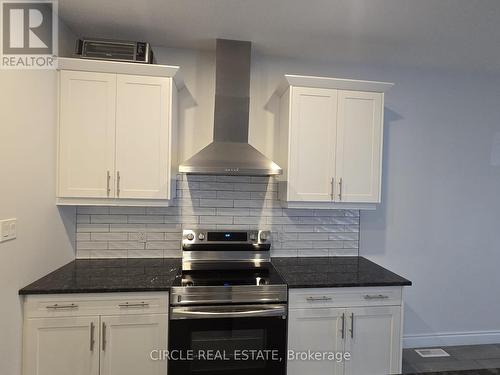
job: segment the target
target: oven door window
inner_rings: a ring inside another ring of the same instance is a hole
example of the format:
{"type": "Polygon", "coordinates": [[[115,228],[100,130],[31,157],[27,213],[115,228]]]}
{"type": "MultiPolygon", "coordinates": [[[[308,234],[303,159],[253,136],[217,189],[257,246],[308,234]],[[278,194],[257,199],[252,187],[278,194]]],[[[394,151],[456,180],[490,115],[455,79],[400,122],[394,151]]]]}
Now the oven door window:
{"type": "Polygon", "coordinates": [[[244,375],[248,374],[273,375],[285,374],[286,362],[286,320],[279,317],[267,317],[263,318],[198,319],[172,320],[170,324],[169,348],[171,353],[175,352],[184,354],[184,358],[179,360],[169,359],[169,370],[171,374],[180,375],[188,375],[201,374],[208,375],[239,374],[244,375]],[[190,351],[192,358],[188,359],[190,351]]]}

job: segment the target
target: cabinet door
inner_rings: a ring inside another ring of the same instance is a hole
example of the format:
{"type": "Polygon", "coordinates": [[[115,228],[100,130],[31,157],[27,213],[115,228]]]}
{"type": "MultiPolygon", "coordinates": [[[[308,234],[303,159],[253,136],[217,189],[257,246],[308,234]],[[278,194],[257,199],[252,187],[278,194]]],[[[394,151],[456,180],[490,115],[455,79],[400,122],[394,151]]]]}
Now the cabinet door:
{"type": "Polygon", "coordinates": [[[351,353],[351,360],[346,362],[345,375],[367,375],[365,374],[377,375],[400,374],[401,352],[401,307],[397,306],[384,306],[380,307],[352,308],[348,312],[346,322],[347,326],[346,337],[346,352],[351,353]]]}
{"type": "Polygon", "coordinates": [[[292,87],[292,106],[290,138],[290,162],[288,174],[288,201],[320,202],[324,201],[331,202],[333,193],[332,179],[335,175],[335,150],[337,102],[337,90],[299,87],[292,87]]]}
{"type": "Polygon", "coordinates": [[[379,93],[348,91],[339,91],[338,103],[337,143],[336,164],[337,190],[336,200],[341,202],[364,203],[380,203],[381,167],[382,135],[383,129],[382,107],[383,103],[383,94],[379,93]]]}
{"type": "Polygon", "coordinates": [[[26,319],[24,329],[23,375],[99,375],[99,352],[98,339],[99,317],[65,317],[58,318],[26,319]]]}
{"type": "Polygon", "coordinates": [[[117,109],[116,132],[116,151],[117,197],[125,198],[168,199],[169,170],[169,134],[170,88],[171,82],[169,78],[126,75],[117,75],[117,109]]]}
{"type": "Polygon", "coordinates": [[[167,365],[166,361],[154,361],[149,357],[152,350],[167,350],[167,338],[168,316],[165,314],[152,314],[146,315],[101,316],[101,370],[100,375],[165,375],[167,370],[167,365]]]}
{"type": "MultiPolygon", "coordinates": [[[[288,350],[293,353],[310,351],[323,353],[328,352],[334,353],[343,351],[343,337],[342,330],[344,309],[332,308],[309,308],[307,309],[290,309],[289,313],[288,338],[288,350]]],[[[287,365],[287,375],[324,374],[339,375],[343,373],[343,364],[332,360],[305,360],[297,359],[293,360],[289,357],[287,365]]]]}
{"type": "Polygon", "coordinates": [[[70,71],[60,71],[60,108],[59,131],[59,174],[58,197],[102,198],[112,197],[114,189],[112,176],[114,171],[116,74],[70,71]],[[108,173],[110,177],[108,183],[108,173]]]}

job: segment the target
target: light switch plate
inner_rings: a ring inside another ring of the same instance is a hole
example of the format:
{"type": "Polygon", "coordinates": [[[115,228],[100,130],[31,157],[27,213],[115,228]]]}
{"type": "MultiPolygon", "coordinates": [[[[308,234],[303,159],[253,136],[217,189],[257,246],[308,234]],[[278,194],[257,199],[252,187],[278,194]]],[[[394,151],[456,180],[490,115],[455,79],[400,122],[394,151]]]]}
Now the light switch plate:
{"type": "Polygon", "coordinates": [[[0,242],[2,242],[15,239],[17,236],[17,220],[18,219],[14,218],[12,219],[0,220],[0,242]]]}

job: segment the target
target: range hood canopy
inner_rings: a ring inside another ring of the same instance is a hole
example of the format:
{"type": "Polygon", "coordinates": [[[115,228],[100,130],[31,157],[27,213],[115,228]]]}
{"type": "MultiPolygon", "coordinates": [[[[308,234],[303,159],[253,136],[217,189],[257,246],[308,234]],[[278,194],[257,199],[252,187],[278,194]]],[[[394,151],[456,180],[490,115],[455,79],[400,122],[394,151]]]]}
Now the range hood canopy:
{"type": "Polygon", "coordinates": [[[214,128],[214,141],[179,166],[180,173],[197,174],[240,175],[268,176],[282,174],[282,169],[275,163],[266,157],[248,143],[250,75],[251,47],[251,42],[217,39],[216,48],[216,78],[214,128]]]}

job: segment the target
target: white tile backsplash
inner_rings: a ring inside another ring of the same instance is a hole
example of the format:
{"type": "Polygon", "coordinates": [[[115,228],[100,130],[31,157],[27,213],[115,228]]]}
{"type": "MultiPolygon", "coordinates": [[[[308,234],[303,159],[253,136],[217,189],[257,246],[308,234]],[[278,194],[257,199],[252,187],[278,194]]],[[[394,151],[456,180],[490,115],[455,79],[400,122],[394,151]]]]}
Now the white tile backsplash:
{"type": "Polygon", "coordinates": [[[180,257],[181,235],[183,228],[229,229],[244,229],[263,228],[271,231],[273,240],[272,256],[309,256],[358,255],[359,241],[359,218],[360,214],[358,210],[330,210],[286,209],[281,208],[277,193],[278,186],[274,178],[238,176],[191,176],[179,175],[177,183],[177,198],[171,207],[100,207],[82,206],[77,208],[77,228],[76,245],[78,258],[123,257],[180,257]],[[145,242],[140,242],[139,232],[146,232],[145,242]]]}

